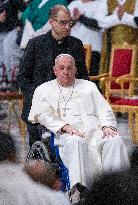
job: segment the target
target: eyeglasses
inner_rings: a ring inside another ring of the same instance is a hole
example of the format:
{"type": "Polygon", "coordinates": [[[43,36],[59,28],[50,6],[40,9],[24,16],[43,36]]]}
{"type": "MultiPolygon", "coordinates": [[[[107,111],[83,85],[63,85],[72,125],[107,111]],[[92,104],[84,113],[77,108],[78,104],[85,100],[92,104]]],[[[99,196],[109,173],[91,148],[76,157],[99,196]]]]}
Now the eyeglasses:
{"type": "Polygon", "coordinates": [[[67,20],[69,21],[65,20],[58,20],[54,19],[54,21],[59,22],[57,23],[61,26],[66,26],[67,25],[72,26],[73,24],[73,20],[67,20]]]}

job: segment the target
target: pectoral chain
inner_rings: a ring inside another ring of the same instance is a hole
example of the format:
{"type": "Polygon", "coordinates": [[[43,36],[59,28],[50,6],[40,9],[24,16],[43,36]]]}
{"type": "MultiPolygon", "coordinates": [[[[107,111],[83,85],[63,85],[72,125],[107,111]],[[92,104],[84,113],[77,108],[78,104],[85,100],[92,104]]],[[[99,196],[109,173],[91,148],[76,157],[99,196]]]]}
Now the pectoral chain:
{"type": "MultiPolygon", "coordinates": [[[[67,102],[66,99],[63,94],[61,86],[57,83],[58,86],[60,91],[59,96],[58,104],[60,104],[61,95],[63,99],[65,104],[64,103],[64,107],[62,107],[63,111],[63,116],[66,117],[66,111],[70,109],[71,108],[67,108],[67,105],[71,99],[73,95],[74,89],[74,85],[72,86],[72,90],[70,95],[68,99],[67,98],[67,102]]],[[[58,108],[58,114],[59,112],[60,108],[59,110],[58,108]]]]}

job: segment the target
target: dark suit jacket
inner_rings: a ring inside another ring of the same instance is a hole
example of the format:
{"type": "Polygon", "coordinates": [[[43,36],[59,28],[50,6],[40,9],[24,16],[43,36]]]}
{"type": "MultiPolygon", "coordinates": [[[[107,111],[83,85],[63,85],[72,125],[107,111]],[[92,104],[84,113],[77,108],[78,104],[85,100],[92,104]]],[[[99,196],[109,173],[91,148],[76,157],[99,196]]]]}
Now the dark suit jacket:
{"type": "Polygon", "coordinates": [[[24,103],[23,110],[22,114],[23,120],[27,121],[28,115],[30,110],[34,89],[35,91],[36,87],[45,82],[54,79],[55,77],[53,70],[53,66],[55,61],[56,56],[62,53],[67,53],[73,56],[76,62],[77,72],[77,78],[88,79],[88,75],[85,63],[84,51],[82,42],[78,39],[74,37],[70,36],[63,39],[63,41],[56,41],[52,36],[51,31],[48,32],[48,33],[37,37],[29,41],[29,42],[23,56],[21,60],[19,71],[18,79],[19,85],[24,96],[24,103]]]}

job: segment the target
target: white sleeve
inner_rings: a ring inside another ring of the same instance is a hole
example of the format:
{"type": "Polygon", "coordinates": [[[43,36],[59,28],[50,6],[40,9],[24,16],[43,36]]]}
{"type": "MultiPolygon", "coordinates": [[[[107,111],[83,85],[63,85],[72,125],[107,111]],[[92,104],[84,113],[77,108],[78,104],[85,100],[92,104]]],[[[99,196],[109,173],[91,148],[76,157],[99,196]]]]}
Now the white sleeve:
{"type": "Polygon", "coordinates": [[[92,99],[93,99],[96,115],[97,115],[99,120],[100,124],[101,127],[105,126],[109,127],[107,126],[112,126],[116,128],[117,128],[117,123],[111,107],[109,104],[102,95],[99,91],[97,87],[96,86],[95,84],[93,91],[92,99]]]}
{"type": "Polygon", "coordinates": [[[132,27],[135,28],[137,28],[137,26],[134,20],[134,17],[137,16],[138,16],[138,0],[137,1],[135,7],[135,9],[134,14],[129,14],[125,12],[124,13],[124,14],[121,20],[121,23],[132,27]]]}
{"type": "Polygon", "coordinates": [[[55,133],[63,127],[66,123],[61,120],[54,112],[54,110],[49,103],[46,96],[43,95],[43,90],[39,89],[39,86],[35,91],[33,96],[31,109],[29,115],[28,120],[32,123],[40,123],[40,124],[45,126],[46,128],[55,133]]]}
{"type": "Polygon", "coordinates": [[[112,15],[108,15],[107,0],[103,0],[102,2],[101,0],[99,7],[96,18],[98,21],[99,27],[107,29],[120,24],[120,21],[116,13],[116,11],[114,11],[112,15]]]}

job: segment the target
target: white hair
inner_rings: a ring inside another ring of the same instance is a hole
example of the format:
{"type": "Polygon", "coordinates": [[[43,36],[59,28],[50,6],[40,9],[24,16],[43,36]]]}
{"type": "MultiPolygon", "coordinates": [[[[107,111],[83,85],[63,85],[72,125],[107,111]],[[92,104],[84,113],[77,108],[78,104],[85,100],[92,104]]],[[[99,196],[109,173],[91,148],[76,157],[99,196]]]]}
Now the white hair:
{"type": "Polygon", "coordinates": [[[54,59],[56,60],[61,57],[67,56],[68,57],[72,58],[72,59],[75,63],[75,59],[73,58],[74,57],[69,54],[61,54],[59,55],[54,59]]]}

